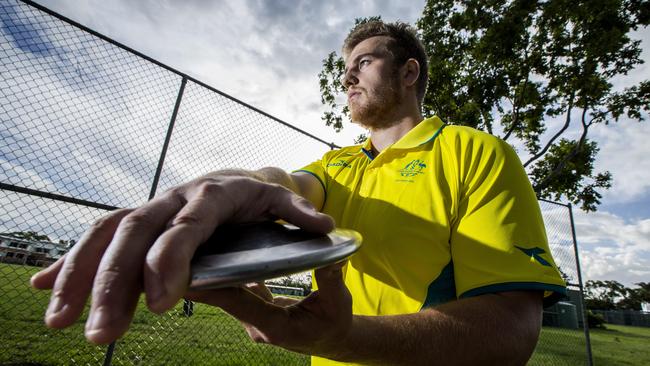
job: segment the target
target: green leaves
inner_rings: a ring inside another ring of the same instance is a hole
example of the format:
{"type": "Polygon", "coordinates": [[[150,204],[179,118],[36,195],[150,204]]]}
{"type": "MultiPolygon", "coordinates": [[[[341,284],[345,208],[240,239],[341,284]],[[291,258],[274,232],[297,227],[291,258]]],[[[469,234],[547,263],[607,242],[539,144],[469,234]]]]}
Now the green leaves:
{"type": "Polygon", "coordinates": [[[593,170],[593,164],[598,150],[596,142],[586,140],[582,142],[563,138],[558,143],[553,145],[540,161],[536,163],[531,171],[530,176],[538,197],[558,200],[563,196],[567,197],[575,204],[579,204],[584,211],[595,211],[602,195],[598,192],[599,188],[611,188],[611,173],[607,172],[595,174],[593,170]]]}
{"type": "Polygon", "coordinates": [[[345,66],[342,58],[337,56],[336,52],[331,52],[323,61],[323,68],[318,76],[320,84],[321,101],[329,110],[325,112],[321,118],[327,126],[332,126],[338,133],[343,127],[343,116],[348,116],[347,106],[342,106],[336,102],[337,94],[345,92],[341,81],[343,76],[345,66]]]}
{"type": "Polygon", "coordinates": [[[597,280],[588,280],[585,285],[585,303],[588,309],[613,310],[618,309],[625,310],[641,310],[641,303],[646,302],[650,302],[650,283],[641,282],[636,284],[638,288],[629,288],[616,281],[608,280],[603,281],[597,280]]]}

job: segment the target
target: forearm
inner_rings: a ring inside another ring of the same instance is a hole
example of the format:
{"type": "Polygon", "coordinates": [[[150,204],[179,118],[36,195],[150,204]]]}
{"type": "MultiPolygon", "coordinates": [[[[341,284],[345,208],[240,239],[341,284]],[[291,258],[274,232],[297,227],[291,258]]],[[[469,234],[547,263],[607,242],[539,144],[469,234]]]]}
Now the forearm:
{"type": "Polygon", "coordinates": [[[538,337],[541,321],[541,306],[512,306],[512,302],[506,301],[497,294],[460,300],[412,314],[389,316],[355,316],[348,337],[324,356],[336,360],[367,364],[396,365],[476,365],[481,364],[524,365],[534,349],[538,337]]]}

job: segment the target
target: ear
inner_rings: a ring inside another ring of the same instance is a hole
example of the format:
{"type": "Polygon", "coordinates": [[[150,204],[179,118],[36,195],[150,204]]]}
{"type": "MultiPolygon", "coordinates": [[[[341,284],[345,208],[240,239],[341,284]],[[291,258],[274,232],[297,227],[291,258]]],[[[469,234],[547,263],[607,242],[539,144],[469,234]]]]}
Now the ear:
{"type": "Polygon", "coordinates": [[[402,67],[402,80],[404,83],[404,85],[410,87],[415,85],[419,77],[420,73],[420,66],[417,60],[410,58],[406,62],[402,67]]]}

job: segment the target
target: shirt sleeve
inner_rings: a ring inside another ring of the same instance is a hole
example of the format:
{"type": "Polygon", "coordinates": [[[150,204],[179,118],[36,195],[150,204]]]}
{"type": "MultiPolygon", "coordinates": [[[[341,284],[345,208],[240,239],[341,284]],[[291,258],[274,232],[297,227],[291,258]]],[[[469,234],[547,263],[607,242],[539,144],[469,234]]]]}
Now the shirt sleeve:
{"type": "Polygon", "coordinates": [[[456,163],[459,185],[457,217],[451,229],[450,243],[457,293],[460,298],[505,291],[522,290],[544,290],[545,305],[550,305],[566,294],[565,284],[551,255],[538,202],[521,162],[512,148],[501,140],[487,135],[454,147],[453,151],[459,152],[456,163]]]}
{"type": "Polygon", "coordinates": [[[315,177],[319,181],[322,186],[326,195],[327,192],[327,181],[328,181],[326,173],[325,165],[323,162],[327,160],[327,154],[322,157],[322,158],[307,165],[299,169],[293,171],[292,173],[304,173],[309,174],[315,177]]]}

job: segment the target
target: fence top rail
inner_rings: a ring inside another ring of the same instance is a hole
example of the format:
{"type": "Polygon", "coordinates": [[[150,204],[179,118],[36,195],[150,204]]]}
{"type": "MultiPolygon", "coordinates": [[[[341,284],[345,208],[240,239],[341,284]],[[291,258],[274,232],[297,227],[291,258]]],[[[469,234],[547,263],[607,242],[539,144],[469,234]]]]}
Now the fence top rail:
{"type": "Polygon", "coordinates": [[[547,200],[549,199],[539,198],[538,196],[538,200],[540,201],[549,203],[562,206],[565,207],[569,207],[569,204],[562,203],[557,201],[547,200]]]}
{"type": "Polygon", "coordinates": [[[108,37],[52,10],[31,0],[19,0],[22,2],[43,12],[71,25],[95,36],[111,44],[150,62],[171,72],[203,87],[267,117],[272,120],[303,134],[332,148],[340,147],[332,142],[328,142],[314,135],[284,121],[245,102],[215,88],[180,71],[138,51],[108,37]]]}

